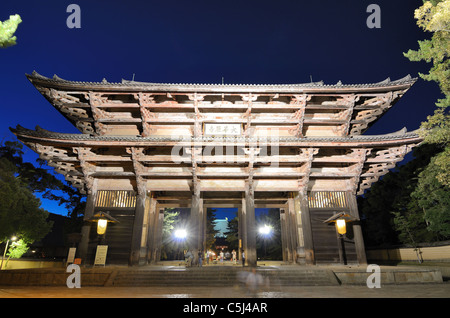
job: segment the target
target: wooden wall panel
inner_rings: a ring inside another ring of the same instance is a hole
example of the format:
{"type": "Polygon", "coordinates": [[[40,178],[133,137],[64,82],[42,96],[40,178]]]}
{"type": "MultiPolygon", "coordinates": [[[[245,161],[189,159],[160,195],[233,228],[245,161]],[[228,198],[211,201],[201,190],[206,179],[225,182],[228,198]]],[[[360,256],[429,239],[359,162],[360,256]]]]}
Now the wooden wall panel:
{"type": "MultiPolygon", "coordinates": [[[[320,209],[310,209],[311,222],[315,259],[317,264],[330,263],[340,263],[340,257],[339,255],[340,245],[334,224],[326,224],[322,222],[334,214],[334,210],[320,209]]],[[[353,233],[351,227],[351,225],[347,224],[347,237],[345,245],[345,250],[348,264],[357,262],[355,246],[353,242],[349,242],[353,239],[353,233]]]]}
{"type": "MultiPolygon", "coordinates": [[[[119,223],[109,223],[107,229],[104,240],[103,239],[102,244],[108,245],[106,264],[116,264],[127,265],[129,260],[131,249],[131,241],[134,218],[134,208],[132,209],[109,209],[110,215],[119,221],[119,223]]],[[[96,225],[94,222],[91,227],[88,251],[88,264],[94,264],[96,248],[100,242],[97,234],[96,233],[96,225]]],[[[99,208],[95,209],[99,211],[99,208]]]]}

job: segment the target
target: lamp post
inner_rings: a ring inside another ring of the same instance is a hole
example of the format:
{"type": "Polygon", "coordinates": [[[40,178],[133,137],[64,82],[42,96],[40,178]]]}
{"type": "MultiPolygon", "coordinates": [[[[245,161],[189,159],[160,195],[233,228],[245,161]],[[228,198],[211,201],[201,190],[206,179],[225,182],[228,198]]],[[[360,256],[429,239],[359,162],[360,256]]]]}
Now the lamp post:
{"type": "Polygon", "coordinates": [[[97,223],[96,231],[99,237],[99,242],[97,246],[97,249],[95,257],[94,265],[101,265],[105,266],[106,260],[107,249],[107,245],[103,245],[103,242],[105,235],[108,223],[119,223],[119,221],[114,218],[110,216],[108,212],[98,212],[86,221],[97,223]]]}
{"type": "Polygon", "coordinates": [[[345,242],[344,242],[346,231],[347,233],[347,222],[352,222],[357,221],[357,219],[344,212],[339,212],[341,213],[336,213],[331,217],[323,222],[324,223],[335,223],[336,230],[337,232],[339,241],[340,241],[342,253],[342,261],[344,265],[347,265],[347,259],[345,249],[345,242]]]}
{"type": "Polygon", "coordinates": [[[267,243],[266,240],[271,236],[272,232],[272,227],[266,224],[265,223],[263,227],[262,225],[259,229],[259,232],[262,236],[263,237],[264,249],[264,258],[266,258],[266,254],[267,246],[266,248],[267,243]]]}
{"type": "Polygon", "coordinates": [[[341,245],[342,253],[343,264],[346,265],[347,265],[347,261],[345,249],[345,244],[344,239],[346,232],[346,220],[342,218],[336,220],[335,224],[338,234],[341,245]]]}
{"type": "Polygon", "coordinates": [[[12,236],[11,239],[8,239],[6,245],[2,258],[2,260],[0,266],[0,270],[2,269],[3,263],[8,247],[10,240],[14,242],[17,238],[16,236],[12,236]]]}
{"type": "MultiPolygon", "coordinates": [[[[179,257],[181,250],[180,248],[187,246],[185,245],[188,236],[188,232],[185,228],[181,227],[175,229],[172,233],[173,238],[176,243],[177,252],[176,250],[176,256],[179,257]]],[[[185,253],[184,257],[185,259],[185,264],[187,264],[187,266],[191,266],[190,265],[194,256],[189,250],[185,253]]]]}

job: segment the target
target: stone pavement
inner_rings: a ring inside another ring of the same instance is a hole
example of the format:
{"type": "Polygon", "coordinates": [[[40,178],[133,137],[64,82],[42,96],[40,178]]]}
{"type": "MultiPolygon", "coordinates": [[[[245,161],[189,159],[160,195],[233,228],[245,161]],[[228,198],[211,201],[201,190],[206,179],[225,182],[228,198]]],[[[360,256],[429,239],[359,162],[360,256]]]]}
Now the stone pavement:
{"type": "Polygon", "coordinates": [[[262,288],[256,293],[250,293],[243,287],[129,287],[88,287],[74,288],[47,286],[37,286],[29,287],[25,286],[15,287],[4,286],[0,287],[0,298],[212,298],[227,299],[250,298],[450,298],[450,281],[445,283],[386,285],[381,285],[381,288],[375,288],[371,289],[365,286],[346,285],[334,286],[286,286],[270,288],[262,288]]]}

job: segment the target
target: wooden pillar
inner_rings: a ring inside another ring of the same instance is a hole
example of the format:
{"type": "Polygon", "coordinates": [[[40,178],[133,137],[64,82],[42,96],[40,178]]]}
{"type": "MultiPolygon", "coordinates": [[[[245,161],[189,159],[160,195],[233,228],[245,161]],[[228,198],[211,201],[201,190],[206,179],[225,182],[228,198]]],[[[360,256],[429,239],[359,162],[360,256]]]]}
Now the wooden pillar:
{"type": "Polygon", "coordinates": [[[304,243],[305,263],[308,265],[313,265],[315,262],[314,249],[312,231],[310,215],[307,194],[299,191],[299,199],[301,219],[303,236],[304,243]]]}
{"type": "Polygon", "coordinates": [[[298,193],[294,193],[294,206],[293,223],[295,223],[296,227],[295,235],[297,240],[296,247],[296,257],[295,262],[301,264],[306,264],[306,258],[304,238],[303,229],[302,217],[301,216],[302,212],[301,208],[300,197],[298,193]]]}
{"type": "MultiPolygon", "coordinates": [[[[245,225],[244,230],[246,245],[244,245],[245,255],[247,265],[252,267],[257,265],[256,240],[256,228],[255,213],[254,190],[253,176],[254,174],[254,164],[255,156],[261,152],[261,148],[255,148],[252,146],[249,148],[243,148],[244,153],[248,156],[249,161],[248,170],[248,178],[245,182],[243,210],[245,205],[245,214],[243,213],[243,217],[245,220],[245,225]]],[[[250,93],[249,98],[249,110],[251,107],[251,101],[256,99],[257,95],[253,96],[250,93]]],[[[248,126],[251,124],[248,121],[248,126]]]]}
{"type": "Polygon", "coordinates": [[[296,224],[292,223],[294,222],[294,218],[293,216],[295,212],[294,209],[294,201],[292,197],[288,198],[288,206],[286,218],[287,222],[287,238],[288,242],[287,247],[288,245],[288,260],[291,264],[296,262],[296,251],[297,245],[296,234],[295,227],[296,229],[296,224]]]}
{"type": "Polygon", "coordinates": [[[289,261],[288,256],[288,247],[287,224],[285,208],[280,208],[280,217],[281,233],[282,253],[282,258],[284,262],[288,262],[289,261]]]}
{"type": "Polygon", "coordinates": [[[203,203],[203,199],[202,201],[202,205],[203,221],[202,219],[203,235],[202,245],[203,257],[206,251],[207,239],[207,208],[203,203]]]}
{"type": "Polygon", "coordinates": [[[162,237],[163,233],[164,213],[165,208],[160,208],[156,214],[157,219],[157,223],[154,244],[154,251],[152,257],[152,262],[155,264],[160,261],[161,257],[162,237]]]}
{"type": "Polygon", "coordinates": [[[190,231],[189,247],[194,255],[194,265],[198,264],[198,255],[199,251],[203,251],[204,233],[204,227],[203,220],[204,222],[203,200],[201,197],[199,188],[194,190],[192,197],[189,233],[190,231]]]}
{"type": "MultiPolygon", "coordinates": [[[[367,263],[366,255],[363,236],[361,226],[358,220],[357,222],[352,222],[354,237],[355,246],[357,257],[358,263],[361,265],[366,265],[367,263]]],[[[351,192],[347,192],[347,198],[350,210],[351,216],[359,220],[358,205],[357,207],[356,195],[351,192]]]]}
{"type": "Polygon", "coordinates": [[[97,196],[97,179],[93,179],[92,186],[88,193],[86,201],[86,205],[83,219],[85,222],[82,227],[81,232],[81,240],[79,246],[78,256],[80,257],[85,264],[87,255],[89,242],[90,231],[91,227],[91,223],[88,223],[85,221],[92,217],[94,213],[96,200],[97,196]]]}
{"type": "Polygon", "coordinates": [[[241,256],[241,263],[242,261],[242,252],[247,253],[247,231],[246,206],[245,195],[243,195],[242,199],[241,210],[240,208],[241,217],[239,220],[239,228],[240,226],[242,248],[240,256],[241,256]]]}
{"type": "Polygon", "coordinates": [[[237,209],[238,221],[238,248],[237,255],[236,259],[241,262],[242,262],[242,252],[243,246],[242,227],[243,221],[242,212],[242,208],[240,205],[237,209]]]}
{"type": "Polygon", "coordinates": [[[156,262],[157,260],[156,254],[159,247],[157,240],[158,236],[159,218],[159,213],[156,207],[157,203],[156,199],[150,196],[149,198],[150,204],[149,203],[148,219],[147,224],[148,222],[147,233],[147,240],[146,244],[147,248],[147,262],[151,264],[156,262]]]}
{"type": "Polygon", "coordinates": [[[246,262],[248,266],[257,266],[256,243],[256,227],[255,214],[254,193],[250,184],[246,182],[244,197],[245,203],[245,223],[246,243],[245,252],[246,262]]]}
{"type": "Polygon", "coordinates": [[[129,261],[129,265],[133,266],[138,265],[141,257],[141,247],[143,228],[147,194],[146,189],[146,182],[139,177],[137,179],[137,194],[135,212],[133,226],[131,242],[131,249],[129,261]]]}

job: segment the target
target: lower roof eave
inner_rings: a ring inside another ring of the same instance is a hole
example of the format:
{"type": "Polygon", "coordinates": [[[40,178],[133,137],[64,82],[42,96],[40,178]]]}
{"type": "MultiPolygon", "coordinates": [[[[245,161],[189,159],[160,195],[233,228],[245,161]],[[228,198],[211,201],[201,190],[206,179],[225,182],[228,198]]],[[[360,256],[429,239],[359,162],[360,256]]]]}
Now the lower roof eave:
{"type": "Polygon", "coordinates": [[[222,145],[241,145],[245,146],[250,145],[272,145],[298,147],[366,147],[389,146],[420,143],[424,140],[417,133],[413,132],[399,134],[395,134],[349,137],[308,137],[304,138],[288,137],[269,138],[265,137],[202,137],[196,138],[190,137],[168,136],[141,137],[139,136],[93,136],[82,134],[69,134],[52,132],[38,127],[35,131],[18,126],[17,128],[9,128],[21,141],[72,146],[74,145],[83,146],[134,146],[138,147],[153,146],[194,146],[213,145],[217,144],[222,145]]]}

